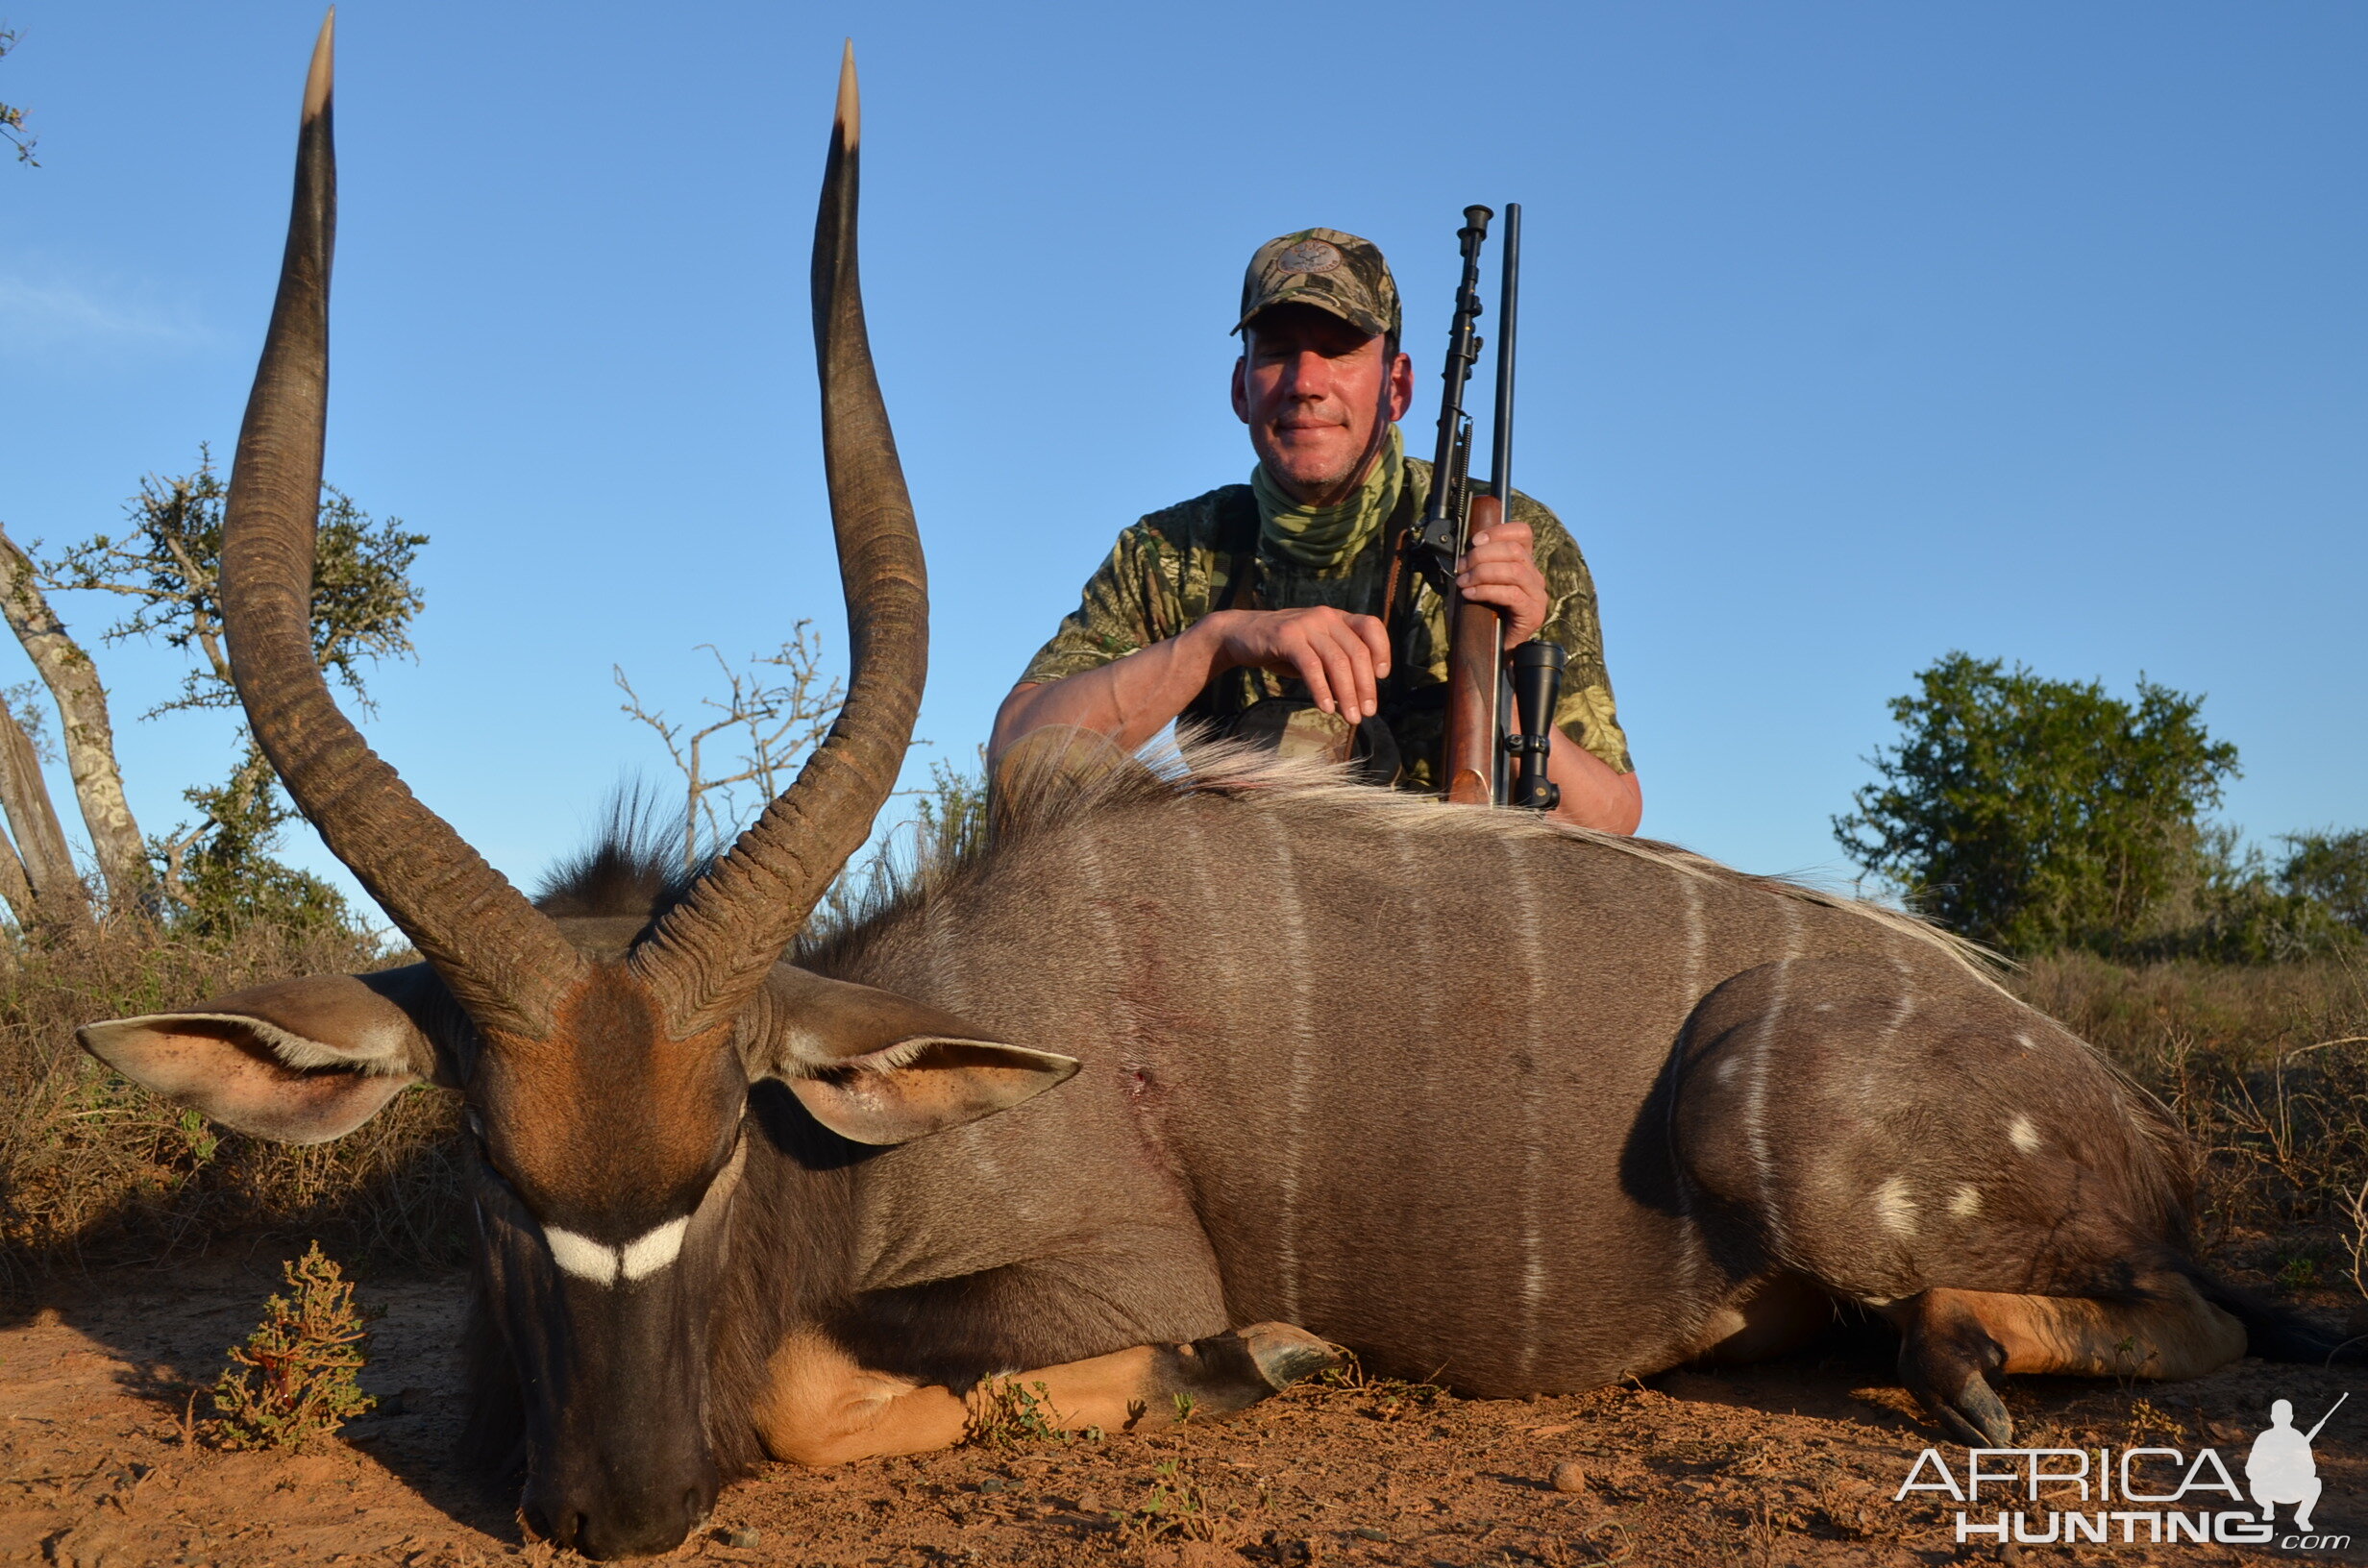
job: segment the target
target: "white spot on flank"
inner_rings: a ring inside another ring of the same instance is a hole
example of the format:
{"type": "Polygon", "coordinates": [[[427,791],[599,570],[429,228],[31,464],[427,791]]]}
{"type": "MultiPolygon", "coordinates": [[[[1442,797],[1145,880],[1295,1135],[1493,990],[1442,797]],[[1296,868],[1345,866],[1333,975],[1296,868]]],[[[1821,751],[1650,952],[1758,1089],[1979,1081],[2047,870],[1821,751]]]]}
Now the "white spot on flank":
{"type": "Polygon", "coordinates": [[[544,1237],[555,1261],[564,1272],[603,1286],[614,1286],[620,1276],[628,1282],[640,1280],[672,1264],[678,1257],[687,1230],[688,1214],[656,1227],[622,1247],[612,1247],[560,1227],[544,1226],[544,1237]]]}
{"type": "Polygon", "coordinates": [[[2026,1154],[2034,1153],[2040,1145],[2040,1138],[2029,1116],[2018,1115],[2009,1123],[2008,1138],[2017,1149],[2026,1154]]]}
{"type": "Polygon", "coordinates": [[[1963,1220],[1973,1218],[1980,1211],[1981,1197],[1979,1190],[1971,1185],[1961,1185],[1954,1189],[1948,1207],[1950,1214],[1957,1219],[1963,1220]]]}
{"type": "Polygon", "coordinates": [[[1878,1220],[1887,1230],[1901,1237],[1913,1235],[1918,1207],[1910,1195],[1906,1178],[1895,1175],[1886,1181],[1874,1195],[1873,1204],[1878,1220]]]}
{"type": "Polygon", "coordinates": [[[2014,1038],[2017,1043],[2025,1050],[2031,1050],[2035,1049],[2035,1043],[2028,1032],[2017,1032],[2014,1038]]]}

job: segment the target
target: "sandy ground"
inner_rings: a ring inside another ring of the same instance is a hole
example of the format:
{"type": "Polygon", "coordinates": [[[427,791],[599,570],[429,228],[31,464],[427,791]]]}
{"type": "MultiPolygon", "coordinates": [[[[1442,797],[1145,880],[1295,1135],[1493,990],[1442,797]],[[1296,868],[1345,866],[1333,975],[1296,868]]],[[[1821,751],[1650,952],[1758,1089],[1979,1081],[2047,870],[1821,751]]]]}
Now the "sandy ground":
{"type": "MultiPolygon", "coordinates": [[[[2129,1544],[2061,1546],[1957,1543],[1954,1502],[1930,1492],[1893,1501],[1921,1449],[1941,1443],[1888,1377],[1889,1348],[1875,1335],[1839,1332],[1811,1350],[1769,1365],[1715,1375],[1690,1370],[1574,1398],[1473,1402],[1401,1384],[1297,1389],[1238,1418],[1166,1434],[954,1452],[818,1472],[777,1467],[726,1491],[712,1524],[668,1560],[824,1565],[1144,1563],[1148,1568],[1321,1565],[1896,1564],[1986,1561],[2204,1564],[2368,1560],[2368,1378],[2248,1360],[2196,1383],[2149,1386],[2017,1379],[2006,1395],[2025,1442],[2038,1447],[2174,1447],[2183,1466],[2212,1446],[2236,1477],[2273,1397],[2293,1399],[2306,1426],[2348,1389],[2356,1396],[2320,1437],[2318,1531],[2351,1538],[2332,1552],[2210,1544],[2129,1544]]],[[[521,1531],[509,1489],[446,1462],[459,1415],[456,1278],[364,1286],[364,1299],[386,1306],[365,1383],[392,1406],[310,1454],[231,1454],[185,1443],[180,1421],[188,1386],[210,1379],[278,1283],[276,1254],[242,1262],[82,1281],[0,1331],[0,1562],[75,1565],[318,1563],[438,1568],[450,1564],[574,1559],[521,1531]]],[[[2045,1533],[2051,1504],[2021,1502],[2026,1531],[2045,1533]]],[[[2019,1506],[1993,1483],[1974,1523],[2019,1506]]],[[[2197,1492],[2188,1509],[2240,1507],[2224,1494],[2197,1492]]],[[[1965,1451],[1943,1447],[1961,1483],[1965,1451]]]]}

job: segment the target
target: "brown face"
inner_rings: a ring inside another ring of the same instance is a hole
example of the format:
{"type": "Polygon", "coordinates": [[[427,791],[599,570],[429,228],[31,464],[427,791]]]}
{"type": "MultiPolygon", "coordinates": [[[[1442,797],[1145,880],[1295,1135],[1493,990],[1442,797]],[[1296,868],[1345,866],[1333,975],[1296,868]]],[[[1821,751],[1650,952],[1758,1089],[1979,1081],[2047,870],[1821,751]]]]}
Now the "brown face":
{"type": "Polygon", "coordinates": [[[628,1556],[669,1549],[704,1518],[720,1482],[705,1433],[707,1365],[730,1206],[742,1160],[741,1122],[748,1083],[721,1030],[684,1041],[668,1039],[645,990],[621,965],[599,965],[562,1009],[552,1038],[536,1041],[496,1041],[466,1090],[478,1155],[473,1185],[486,1298],[517,1367],[529,1467],[524,1506],[538,1531],[593,1557],[628,1556]]]}
{"type": "Polygon", "coordinates": [[[684,1040],[668,1039],[662,1016],[646,990],[622,965],[600,965],[563,1006],[550,1039],[531,1041],[494,1040],[468,1087],[470,1104],[483,1127],[488,1157],[547,1225],[612,1246],[624,1246],[684,1216],[728,1156],[747,1086],[726,1026],[684,1040]]]}

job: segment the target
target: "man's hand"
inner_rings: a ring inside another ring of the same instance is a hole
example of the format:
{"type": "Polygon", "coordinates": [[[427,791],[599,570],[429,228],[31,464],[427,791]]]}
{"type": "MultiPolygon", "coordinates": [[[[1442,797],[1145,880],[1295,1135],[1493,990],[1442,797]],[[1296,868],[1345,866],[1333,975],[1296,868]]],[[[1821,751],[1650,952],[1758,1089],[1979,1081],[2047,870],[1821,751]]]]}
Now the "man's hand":
{"type": "Polygon", "coordinates": [[[1466,600],[1496,606],[1505,618],[1503,644],[1508,649],[1530,639],[1542,627],[1551,605],[1545,578],[1534,560],[1534,536],[1528,525],[1504,520],[1493,527],[1472,532],[1456,581],[1466,600]]]}
{"type": "MultiPolygon", "coordinates": [[[[1320,606],[1280,611],[1221,611],[1203,618],[1184,635],[1206,637],[1211,645],[1211,674],[1237,667],[1258,667],[1304,681],[1318,707],[1355,723],[1377,713],[1377,683],[1390,673],[1390,648],[1381,619],[1320,606]]],[[[1542,579],[1539,578],[1539,597],[1542,603],[1542,579]]]]}
{"type": "Polygon", "coordinates": [[[1303,680],[1319,706],[1355,723],[1377,712],[1377,684],[1390,671],[1390,649],[1380,619],[1317,606],[1284,611],[1221,611],[1206,616],[1180,633],[1102,665],[1044,684],[1024,683],[1014,688],[999,712],[990,748],[991,764],[1027,734],[1051,725],[1072,725],[1108,736],[1124,749],[1136,748],[1181,713],[1219,673],[1237,667],[1262,668],[1303,680]]]}

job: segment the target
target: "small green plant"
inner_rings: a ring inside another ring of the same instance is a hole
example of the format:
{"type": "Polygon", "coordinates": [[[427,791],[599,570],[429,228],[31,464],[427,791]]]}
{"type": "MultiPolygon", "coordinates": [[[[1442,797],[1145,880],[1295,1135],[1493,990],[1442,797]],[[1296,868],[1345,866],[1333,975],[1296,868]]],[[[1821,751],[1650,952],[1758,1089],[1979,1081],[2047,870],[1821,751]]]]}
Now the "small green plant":
{"type": "Polygon", "coordinates": [[[2291,1292],[2316,1288],[2322,1282],[2322,1257],[2316,1248],[2306,1248],[2283,1257],[2274,1281],[2281,1290],[2291,1292]]]}
{"type": "Polygon", "coordinates": [[[981,1385],[978,1409],[970,1420],[969,1441],[986,1447],[1016,1447],[1024,1444],[1066,1442],[1069,1438],[1049,1399],[1048,1385],[1042,1382],[1024,1384],[1016,1379],[994,1379],[981,1385]]]}
{"type": "Polygon", "coordinates": [[[1191,1392],[1179,1391],[1172,1396],[1176,1419],[1178,1425],[1190,1423],[1196,1408],[1196,1399],[1191,1392]]]}
{"type": "Polygon", "coordinates": [[[1372,1419],[1389,1422],[1433,1408],[1447,1395],[1446,1388],[1427,1379],[1414,1382],[1369,1374],[1353,1353],[1336,1345],[1340,1360],[1334,1366],[1297,1385],[1320,1391],[1340,1391],[1366,1396],[1371,1402],[1359,1412],[1372,1419]]]}
{"type": "Polygon", "coordinates": [[[1263,1486],[1255,1503],[1239,1511],[1222,1506],[1181,1469],[1180,1460],[1169,1459],[1155,1465],[1144,1499],[1129,1507],[1112,1509],[1107,1516],[1125,1543],[1147,1557],[1150,1548],[1164,1540],[1209,1543],[1221,1548],[1242,1548],[1257,1536],[1270,1501],[1263,1486]]]}
{"type": "Polygon", "coordinates": [[[1114,1510],[1110,1517],[1133,1546],[1143,1551],[1170,1536],[1208,1541],[1216,1539],[1215,1518],[1200,1488],[1180,1472],[1179,1462],[1171,1458],[1156,1465],[1145,1499],[1128,1509],[1114,1510]]]}
{"type": "Polygon", "coordinates": [[[187,1140],[190,1158],[195,1164],[203,1165],[211,1161],[219,1147],[219,1139],[205,1117],[196,1110],[184,1110],[178,1118],[178,1125],[187,1140]]]}
{"type": "Polygon", "coordinates": [[[221,1446],[234,1449],[300,1448],[309,1440],[333,1434],[346,1421],[367,1411],[376,1402],[359,1388],[356,1375],[366,1362],[369,1336],[364,1324],[382,1312],[362,1311],[354,1301],[354,1286],[314,1241],[303,1258],[283,1264],[288,1294],[271,1296],[262,1321],[245,1342],[227,1353],[235,1365],[223,1371],[210,1395],[217,1414],[213,1434],[221,1446]]]}

